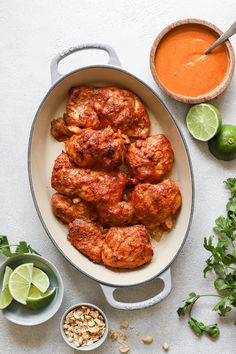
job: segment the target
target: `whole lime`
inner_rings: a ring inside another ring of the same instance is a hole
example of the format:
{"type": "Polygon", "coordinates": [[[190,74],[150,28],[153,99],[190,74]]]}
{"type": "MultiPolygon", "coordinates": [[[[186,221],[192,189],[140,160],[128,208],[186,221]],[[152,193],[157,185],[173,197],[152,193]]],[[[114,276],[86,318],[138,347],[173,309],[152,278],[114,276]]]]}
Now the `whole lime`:
{"type": "Polygon", "coordinates": [[[232,125],[222,125],[217,135],[212,139],[208,142],[209,149],[212,154],[218,159],[227,161],[232,160],[236,158],[236,126],[232,125]]]}

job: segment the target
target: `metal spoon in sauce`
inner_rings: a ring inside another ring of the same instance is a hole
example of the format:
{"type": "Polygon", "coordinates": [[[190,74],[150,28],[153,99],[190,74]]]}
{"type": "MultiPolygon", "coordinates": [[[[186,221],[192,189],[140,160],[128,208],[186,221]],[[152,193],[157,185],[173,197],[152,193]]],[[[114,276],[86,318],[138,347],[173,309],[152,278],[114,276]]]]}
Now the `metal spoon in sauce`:
{"type": "Polygon", "coordinates": [[[213,49],[226,40],[234,34],[236,33],[236,22],[234,22],[227,31],[218,38],[205,52],[204,54],[209,54],[213,49]]]}

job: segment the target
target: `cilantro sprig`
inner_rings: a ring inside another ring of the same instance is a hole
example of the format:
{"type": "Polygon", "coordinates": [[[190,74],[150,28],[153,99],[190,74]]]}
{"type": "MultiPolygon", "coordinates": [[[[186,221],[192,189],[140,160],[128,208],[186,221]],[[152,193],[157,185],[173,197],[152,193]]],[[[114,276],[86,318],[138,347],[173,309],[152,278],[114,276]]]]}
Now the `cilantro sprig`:
{"type": "Polygon", "coordinates": [[[7,236],[3,235],[0,235],[0,253],[1,253],[7,257],[11,257],[28,253],[33,253],[39,255],[41,255],[36,251],[25,241],[21,241],[17,244],[9,244],[7,236]]]}
{"type": "Polygon", "coordinates": [[[220,333],[220,330],[217,324],[213,324],[207,325],[199,321],[192,317],[192,311],[195,304],[200,298],[207,297],[216,297],[220,300],[213,306],[212,310],[217,312],[221,316],[225,316],[234,308],[236,308],[236,178],[228,178],[225,182],[226,187],[230,192],[230,196],[226,206],[227,216],[219,216],[215,221],[215,225],[213,229],[214,235],[204,239],[204,247],[210,254],[209,258],[206,261],[206,265],[203,271],[204,277],[206,277],[208,272],[215,274],[214,286],[217,291],[217,294],[197,294],[193,292],[188,295],[187,299],[184,300],[184,305],[177,310],[179,317],[185,317],[188,313],[188,323],[194,333],[198,336],[205,334],[214,339],[218,337],[220,333]]]}

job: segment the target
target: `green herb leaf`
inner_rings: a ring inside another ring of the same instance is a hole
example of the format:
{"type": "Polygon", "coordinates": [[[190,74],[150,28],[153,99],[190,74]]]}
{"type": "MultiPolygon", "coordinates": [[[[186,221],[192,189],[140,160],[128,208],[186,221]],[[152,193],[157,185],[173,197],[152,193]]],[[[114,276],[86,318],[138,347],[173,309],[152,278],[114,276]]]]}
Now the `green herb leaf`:
{"type": "Polygon", "coordinates": [[[197,336],[200,336],[204,333],[208,334],[211,338],[216,338],[219,336],[220,332],[220,331],[217,324],[205,325],[203,324],[205,323],[200,322],[195,319],[191,317],[190,317],[188,322],[190,326],[194,332],[197,336]]]}
{"type": "Polygon", "coordinates": [[[219,278],[215,280],[214,285],[217,290],[221,290],[228,289],[230,288],[229,284],[226,283],[224,279],[221,279],[219,278]]]}
{"type": "Polygon", "coordinates": [[[225,181],[223,182],[227,185],[226,186],[230,191],[232,195],[232,196],[236,196],[236,178],[229,178],[225,181]]]}
{"type": "Polygon", "coordinates": [[[186,304],[182,307],[178,308],[177,312],[179,316],[180,317],[184,317],[186,313],[186,312],[190,305],[194,304],[198,299],[200,296],[193,292],[189,294],[187,299],[182,301],[186,304]]]}
{"type": "Polygon", "coordinates": [[[204,327],[206,328],[204,329],[205,333],[207,333],[210,337],[214,339],[218,337],[220,333],[220,332],[219,328],[217,324],[212,324],[204,327]]]}
{"type": "Polygon", "coordinates": [[[10,252],[11,253],[8,241],[7,236],[3,235],[0,235],[0,252],[1,252],[5,255],[7,256],[10,252]]]}
{"type": "Polygon", "coordinates": [[[230,199],[226,206],[226,210],[227,210],[229,218],[230,217],[234,217],[232,216],[236,215],[236,197],[234,197],[230,198],[230,199]]]}
{"type": "Polygon", "coordinates": [[[225,297],[222,299],[214,306],[213,311],[217,311],[220,316],[225,316],[227,312],[230,312],[232,308],[226,304],[229,302],[229,298],[227,297],[225,297]]]}
{"type": "Polygon", "coordinates": [[[19,254],[28,253],[29,251],[29,249],[27,243],[24,241],[20,241],[18,247],[17,245],[15,253],[19,254]]]}
{"type": "Polygon", "coordinates": [[[15,245],[9,245],[8,239],[7,236],[2,235],[1,237],[0,235],[0,252],[4,255],[8,257],[12,257],[14,256],[23,254],[28,253],[34,253],[39,255],[41,255],[31,248],[31,246],[27,244],[28,243],[24,241],[20,241],[19,244],[15,245]],[[15,251],[10,250],[13,246],[15,249],[15,251]]]}
{"type": "Polygon", "coordinates": [[[192,329],[197,336],[201,336],[204,331],[205,327],[205,325],[201,322],[199,322],[195,319],[191,317],[190,317],[188,321],[189,324],[192,329]]]}
{"type": "Polygon", "coordinates": [[[214,285],[218,292],[224,295],[215,294],[211,295],[198,295],[194,293],[189,294],[189,296],[185,301],[184,306],[178,309],[178,315],[184,317],[188,311],[188,323],[196,335],[200,336],[204,333],[208,334],[211,338],[217,338],[220,332],[217,324],[205,325],[192,317],[192,310],[198,298],[205,296],[216,296],[220,297],[220,301],[217,302],[213,308],[220,316],[224,316],[235,307],[236,309],[236,178],[228,178],[225,182],[226,186],[231,194],[226,206],[227,215],[216,218],[213,230],[215,234],[207,238],[205,236],[203,246],[210,254],[209,258],[206,261],[206,265],[203,271],[205,277],[209,271],[216,274],[215,275],[214,285]]]}
{"type": "Polygon", "coordinates": [[[229,218],[226,218],[222,216],[219,216],[215,221],[216,227],[213,228],[214,231],[219,234],[224,234],[229,237],[231,237],[233,233],[233,227],[229,218]]]}

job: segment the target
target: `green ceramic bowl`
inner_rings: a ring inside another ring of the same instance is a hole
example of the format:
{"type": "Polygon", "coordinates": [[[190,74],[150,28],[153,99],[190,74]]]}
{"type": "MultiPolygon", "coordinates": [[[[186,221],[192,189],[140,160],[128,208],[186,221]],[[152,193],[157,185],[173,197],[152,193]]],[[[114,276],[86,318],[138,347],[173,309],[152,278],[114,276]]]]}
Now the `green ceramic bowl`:
{"type": "Polygon", "coordinates": [[[6,308],[2,312],[5,317],[10,321],[17,324],[25,326],[32,326],[40,324],[50,319],[57,312],[61,305],[63,297],[63,290],[64,292],[63,283],[61,277],[58,271],[54,265],[46,259],[40,256],[33,254],[26,254],[8,258],[5,262],[1,264],[0,269],[0,290],[2,287],[2,283],[5,270],[7,265],[13,269],[20,265],[24,263],[33,263],[37,267],[44,271],[48,275],[50,282],[50,286],[57,288],[56,294],[51,303],[45,307],[41,309],[37,310],[32,310],[19,303],[14,301],[6,308]]]}

